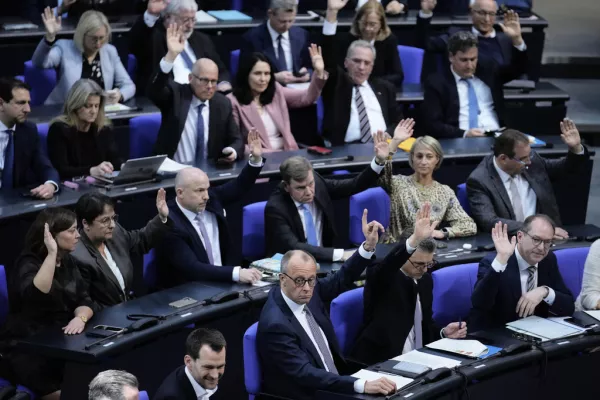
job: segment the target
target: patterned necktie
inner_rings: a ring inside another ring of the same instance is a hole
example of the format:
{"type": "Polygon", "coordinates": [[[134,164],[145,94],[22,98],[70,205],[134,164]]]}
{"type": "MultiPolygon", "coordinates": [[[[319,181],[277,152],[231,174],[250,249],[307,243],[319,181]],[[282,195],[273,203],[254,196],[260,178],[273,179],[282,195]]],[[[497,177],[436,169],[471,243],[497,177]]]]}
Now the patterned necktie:
{"type": "Polygon", "coordinates": [[[201,103],[197,108],[198,109],[197,128],[196,148],[195,157],[195,166],[201,165],[204,160],[205,144],[205,134],[204,119],[202,113],[203,108],[205,107],[205,103],[201,103]]]}
{"type": "Polygon", "coordinates": [[[315,319],[308,307],[305,304],[304,309],[308,324],[316,343],[323,357],[325,365],[329,371],[338,375],[338,371],[336,367],[329,348],[326,344],[318,324],[315,319]]]}
{"type": "Polygon", "coordinates": [[[472,83],[472,79],[461,79],[466,82],[468,86],[468,101],[469,123],[469,129],[475,128],[479,127],[478,119],[480,111],[477,98],[474,87],[472,83]]]}
{"type": "Polygon", "coordinates": [[[360,139],[361,143],[366,143],[373,140],[372,139],[371,129],[365,105],[359,89],[361,85],[355,85],[355,101],[357,109],[359,121],[360,131],[360,139]]]}
{"type": "Polygon", "coordinates": [[[536,288],[535,281],[536,266],[529,266],[527,269],[528,274],[527,285],[527,292],[528,292],[536,288]]]}
{"type": "Polygon", "coordinates": [[[4,155],[4,167],[2,171],[2,188],[9,189],[13,188],[13,179],[14,157],[14,131],[10,129],[5,131],[8,136],[8,141],[4,155]]]}
{"type": "Polygon", "coordinates": [[[312,214],[306,203],[299,206],[299,207],[303,212],[304,219],[305,225],[305,232],[308,245],[318,246],[318,240],[315,226],[312,214]]]}
{"type": "Polygon", "coordinates": [[[509,187],[511,193],[513,209],[514,211],[516,221],[524,221],[524,215],[521,197],[518,190],[514,177],[511,177],[509,187]]]}
{"type": "Polygon", "coordinates": [[[280,71],[287,71],[288,69],[284,51],[282,45],[283,36],[280,34],[277,38],[277,62],[279,70],[280,71]]]}
{"type": "Polygon", "coordinates": [[[209,264],[214,265],[214,261],[211,242],[208,234],[203,220],[201,214],[196,214],[198,215],[194,218],[200,230],[201,235],[204,240],[205,249],[209,260],[209,264]]]}

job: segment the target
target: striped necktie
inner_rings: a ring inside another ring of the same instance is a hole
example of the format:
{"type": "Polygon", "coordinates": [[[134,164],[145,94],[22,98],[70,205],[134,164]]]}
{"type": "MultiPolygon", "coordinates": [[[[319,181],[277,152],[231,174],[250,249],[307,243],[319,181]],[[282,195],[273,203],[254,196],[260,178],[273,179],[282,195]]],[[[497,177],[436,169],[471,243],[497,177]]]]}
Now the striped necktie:
{"type": "Polygon", "coordinates": [[[535,281],[536,266],[529,266],[527,269],[528,274],[527,285],[527,292],[529,292],[536,288],[535,281]]]}
{"type": "Polygon", "coordinates": [[[338,371],[333,360],[331,352],[324,339],[318,324],[309,308],[305,304],[304,309],[309,327],[317,345],[323,357],[323,360],[328,370],[333,373],[338,374],[338,371]]]}
{"type": "Polygon", "coordinates": [[[361,143],[366,143],[373,140],[372,139],[371,129],[365,105],[359,89],[360,89],[360,85],[355,85],[355,101],[357,109],[359,121],[360,131],[360,139],[361,143]]]}

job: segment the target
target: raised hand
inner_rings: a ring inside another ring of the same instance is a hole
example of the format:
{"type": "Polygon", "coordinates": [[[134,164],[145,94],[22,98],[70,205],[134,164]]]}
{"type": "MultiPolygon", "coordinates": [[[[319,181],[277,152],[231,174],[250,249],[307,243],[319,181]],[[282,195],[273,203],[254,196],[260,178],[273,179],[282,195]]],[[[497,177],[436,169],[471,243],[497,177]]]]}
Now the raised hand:
{"type": "Polygon", "coordinates": [[[497,254],[496,259],[502,264],[507,264],[509,259],[515,251],[516,243],[516,238],[514,235],[509,241],[508,230],[507,225],[501,222],[497,222],[495,226],[492,229],[491,237],[494,243],[497,254]]]}
{"type": "Polygon", "coordinates": [[[253,127],[249,130],[247,141],[248,141],[248,145],[250,149],[250,153],[253,160],[259,162],[262,158],[263,151],[260,137],[259,133],[255,127],[253,127]]]}
{"type": "Polygon", "coordinates": [[[74,4],[77,0],[63,0],[62,4],[58,7],[57,8],[57,13],[58,15],[62,15],[64,13],[68,12],[68,11],[73,3],[74,4]]]}
{"type": "Polygon", "coordinates": [[[168,0],[149,0],[148,2],[147,9],[148,13],[155,16],[159,16],[160,14],[166,7],[169,2],[168,0]]]}
{"type": "Polygon", "coordinates": [[[578,153],[582,151],[581,140],[580,135],[577,128],[575,124],[572,120],[566,118],[560,122],[561,138],[565,144],[569,147],[572,152],[578,153]]]}
{"type": "Polygon", "coordinates": [[[512,10],[508,10],[504,15],[504,23],[499,23],[499,25],[505,34],[511,38],[513,42],[513,45],[518,46],[523,42],[520,23],[518,14],[512,10]]]}
{"type": "Polygon", "coordinates": [[[333,11],[338,11],[345,7],[349,0],[328,0],[327,5],[327,9],[333,11]]]}
{"type": "Polygon", "coordinates": [[[400,13],[404,11],[405,6],[401,3],[396,0],[391,0],[393,1],[389,2],[385,9],[385,12],[389,14],[395,15],[400,13]]]}
{"type": "Polygon", "coordinates": [[[165,58],[168,62],[174,62],[174,61],[180,53],[184,51],[185,43],[185,39],[181,29],[177,24],[170,24],[167,30],[167,46],[168,50],[167,54],[165,58]]]}
{"type": "Polygon", "coordinates": [[[409,243],[411,247],[416,248],[420,242],[432,236],[433,233],[439,222],[437,221],[431,223],[431,204],[428,202],[424,202],[421,206],[416,215],[413,235],[409,239],[409,243]]]}
{"type": "Polygon", "coordinates": [[[385,131],[379,130],[373,136],[373,140],[376,160],[380,164],[384,164],[389,154],[389,146],[387,140],[389,136],[385,131]]]}
{"type": "Polygon", "coordinates": [[[62,24],[60,16],[56,17],[50,7],[46,7],[41,15],[45,27],[46,33],[46,40],[50,42],[54,41],[57,33],[61,30],[62,24]]]}
{"type": "Polygon", "coordinates": [[[44,243],[46,247],[49,254],[53,254],[56,255],[57,251],[57,244],[54,238],[50,232],[49,231],[49,225],[45,222],[44,229],[44,243]]]}
{"type": "Polygon", "coordinates": [[[404,141],[412,136],[414,132],[414,127],[415,123],[413,118],[407,118],[409,119],[404,119],[400,121],[394,131],[394,135],[392,139],[393,148],[397,148],[398,145],[404,141]]]}
{"type": "Polygon", "coordinates": [[[157,193],[156,202],[156,206],[160,217],[163,222],[167,220],[169,212],[169,209],[166,200],[166,193],[164,189],[160,188],[157,193]]]}
{"type": "Polygon", "coordinates": [[[384,233],[385,229],[380,223],[374,220],[368,223],[367,222],[368,209],[364,209],[362,219],[362,230],[365,237],[365,242],[364,249],[368,251],[374,251],[377,243],[379,239],[379,232],[384,233]]]}
{"type": "Polygon", "coordinates": [[[319,78],[323,79],[325,66],[324,65],[324,60],[323,60],[321,47],[313,43],[308,48],[312,63],[313,68],[315,72],[319,78]]]}
{"type": "Polygon", "coordinates": [[[436,6],[437,2],[436,0],[421,0],[421,11],[426,14],[431,14],[436,6]]]}

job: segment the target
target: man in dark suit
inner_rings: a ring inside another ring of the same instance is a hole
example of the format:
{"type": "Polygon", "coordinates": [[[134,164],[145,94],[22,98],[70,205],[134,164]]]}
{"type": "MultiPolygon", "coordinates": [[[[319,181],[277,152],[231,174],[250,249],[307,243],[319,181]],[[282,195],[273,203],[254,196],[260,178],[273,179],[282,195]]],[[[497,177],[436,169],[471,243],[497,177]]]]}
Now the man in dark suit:
{"type": "MultiPolygon", "coordinates": [[[[298,8],[298,12],[302,13],[306,13],[309,11],[325,10],[327,7],[327,0],[294,0],[298,8]]],[[[387,14],[396,15],[406,11],[408,0],[378,0],[385,8],[387,14]]],[[[251,13],[264,12],[270,6],[271,0],[255,0],[253,1],[243,2],[242,11],[251,13]]],[[[344,11],[353,12],[367,2],[367,0],[350,0],[343,8],[344,11]]],[[[219,0],[211,0],[215,2],[219,0]]]]}
{"type": "Polygon", "coordinates": [[[549,316],[571,316],[574,311],[574,297],[564,283],[558,268],[556,256],[550,251],[555,235],[555,224],[547,215],[537,214],[526,219],[521,230],[510,239],[505,224],[499,221],[492,230],[492,236],[497,254],[488,256],[480,261],[477,280],[472,295],[472,309],[470,315],[470,324],[473,331],[502,327],[507,323],[533,315],[545,318],[549,316]]]}
{"type": "Polygon", "coordinates": [[[297,10],[296,0],[271,0],[268,12],[268,20],[264,23],[247,31],[242,37],[242,41],[240,58],[246,57],[255,51],[265,54],[276,68],[274,72],[275,79],[281,84],[285,85],[290,83],[305,82],[309,81],[309,74],[307,69],[312,67],[311,59],[308,50],[310,43],[309,33],[304,29],[293,25],[297,10]]]}
{"type": "Polygon", "coordinates": [[[175,181],[176,199],[169,202],[170,215],[175,227],[167,233],[157,248],[159,263],[159,280],[161,287],[170,287],[196,280],[253,283],[261,279],[261,273],[254,268],[243,269],[238,266],[232,266],[230,251],[232,245],[224,207],[241,199],[253,186],[263,166],[262,149],[259,134],[252,130],[247,137],[251,151],[250,161],[236,179],[220,186],[210,187],[208,176],[198,168],[186,168],[178,173],[175,181]]]}
{"type": "Polygon", "coordinates": [[[192,69],[194,62],[202,58],[212,59],[217,65],[220,72],[219,83],[217,90],[222,91],[231,90],[229,74],[225,65],[220,58],[210,37],[194,30],[198,6],[195,0],[148,0],[146,13],[140,16],[130,31],[130,53],[135,55],[137,59],[137,75],[136,84],[138,88],[146,89],[156,66],[168,50],[168,45],[166,39],[166,30],[170,24],[176,24],[182,28],[184,49],[173,62],[173,67],[169,74],[177,82],[183,84],[188,83],[188,76],[192,69]]]}
{"type": "Polygon", "coordinates": [[[282,253],[295,249],[299,249],[311,254],[318,260],[329,261],[344,261],[352,255],[355,250],[336,249],[332,247],[337,236],[334,218],[334,207],[332,200],[347,197],[371,187],[377,180],[384,166],[388,151],[387,143],[381,131],[375,138],[376,156],[369,167],[354,178],[344,179],[325,179],[315,172],[307,159],[297,156],[286,159],[280,166],[280,170],[282,181],[277,189],[270,196],[265,208],[265,230],[267,254],[282,253]]]}
{"type": "Polygon", "coordinates": [[[437,245],[431,236],[438,223],[430,221],[431,205],[425,202],[417,213],[414,232],[405,243],[398,244],[386,257],[383,261],[367,269],[364,296],[364,321],[351,353],[351,358],[369,365],[386,360],[422,347],[427,344],[444,337],[456,339],[465,337],[467,332],[466,323],[452,322],[442,329],[436,325],[432,318],[433,288],[433,280],[427,270],[435,265],[433,257],[437,245]]]}
{"type": "MultiPolygon", "coordinates": [[[[561,225],[560,214],[551,182],[570,173],[575,173],[584,167],[589,157],[588,151],[581,143],[579,132],[572,121],[566,119],[561,123],[562,141],[570,147],[567,156],[557,160],[544,159],[531,149],[528,137],[516,130],[506,130],[494,141],[494,155],[486,156],[467,179],[467,192],[472,215],[480,230],[484,232],[490,231],[498,221],[508,225],[509,233],[514,234],[523,227],[523,222],[528,216],[541,213],[549,216],[557,225],[561,225]]],[[[564,229],[556,227],[556,239],[566,239],[569,235],[564,229]]]]}
{"type": "Polygon", "coordinates": [[[180,163],[198,166],[203,164],[207,159],[230,163],[243,154],[244,144],[239,128],[233,117],[231,103],[226,97],[216,91],[216,84],[218,80],[219,70],[216,63],[207,58],[202,58],[195,62],[193,69],[189,76],[189,83],[183,84],[172,81],[169,75],[179,54],[184,51],[184,40],[182,31],[175,25],[170,25],[167,31],[168,52],[160,62],[148,90],[149,97],[161,110],[162,120],[154,150],[154,154],[164,154],[180,163]]]}
{"type": "Polygon", "coordinates": [[[322,93],[325,111],[323,124],[324,136],[334,145],[341,145],[345,143],[365,143],[370,141],[373,132],[386,131],[392,135],[401,116],[401,112],[396,101],[396,91],[394,85],[384,80],[371,77],[375,56],[374,46],[368,42],[360,40],[355,41],[349,46],[345,62],[346,71],[338,66],[338,58],[336,48],[337,15],[339,10],[347,4],[348,0],[329,0],[326,20],[323,27],[322,49],[326,70],[330,74],[322,93]]]}
{"type": "Polygon", "coordinates": [[[30,90],[28,85],[13,78],[0,78],[0,157],[1,183],[0,188],[5,190],[36,186],[28,192],[34,197],[45,199],[51,198],[58,189],[59,176],[42,150],[36,125],[25,121],[31,111],[30,104],[30,90]]]}
{"type": "Polygon", "coordinates": [[[257,347],[263,371],[264,392],[272,395],[302,400],[313,398],[316,391],[321,390],[345,393],[389,394],[395,392],[395,384],[386,378],[370,381],[343,375],[352,372],[341,353],[332,324],[328,316],[328,305],[336,296],[354,287],[353,282],[358,279],[363,271],[371,262],[379,235],[384,229],[376,220],[367,224],[367,210],[364,211],[362,221],[363,232],[366,240],[361,245],[357,253],[352,256],[339,271],[325,278],[318,279],[316,261],[311,255],[301,250],[291,250],[284,255],[281,262],[280,287],[272,288],[260,316],[257,333],[257,347]]]}
{"type": "Polygon", "coordinates": [[[218,384],[224,373],[226,361],[226,340],[218,330],[204,328],[200,328],[191,332],[186,340],[186,353],[184,357],[184,366],[179,367],[175,370],[164,380],[153,398],[155,400],[189,400],[208,399],[215,400],[219,399],[218,384]]]}
{"type": "Polygon", "coordinates": [[[512,49],[513,55],[511,64],[502,66],[490,58],[482,57],[478,59],[478,38],[472,32],[459,31],[452,35],[448,41],[448,50],[450,67],[429,76],[424,85],[424,104],[422,109],[427,111],[423,122],[426,133],[436,138],[482,137],[486,131],[496,131],[504,125],[505,115],[503,88],[504,84],[519,77],[525,70],[527,63],[527,50],[521,35],[521,30],[517,14],[510,12],[505,17],[505,33],[512,39],[513,45],[512,49]]]}

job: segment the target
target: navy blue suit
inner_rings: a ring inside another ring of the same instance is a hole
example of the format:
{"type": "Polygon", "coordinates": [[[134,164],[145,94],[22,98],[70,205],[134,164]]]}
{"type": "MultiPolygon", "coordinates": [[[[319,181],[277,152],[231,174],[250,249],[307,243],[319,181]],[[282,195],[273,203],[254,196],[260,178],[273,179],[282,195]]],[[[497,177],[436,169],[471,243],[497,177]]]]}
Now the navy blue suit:
{"type": "MultiPolygon", "coordinates": [[[[254,52],[263,53],[277,69],[273,72],[280,72],[277,68],[278,64],[277,55],[277,49],[273,47],[273,42],[267,26],[267,22],[262,24],[247,31],[242,37],[242,41],[240,59],[254,52]]],[[[293,72],[297,72],[302,68],[311,68],[312,64],[308,49],[310,45],[310,34],[304,29],[296,26],[292,26],[289,31],[289,37],[293,62],[293,72]]]]}
{"type": "Polygon", "coordinates": [[[14,135],[14,153],[13,186],[14,188],[38,186],[49,180],[59,183],[60,181],[58,173],[54,168],[45,154],[41,147],[36,124],[28,122],[24,122],[16,124],[14,135]]]}
{"type": "Polygon", "coordinates": [[[326,336],[333,359],[340,375],[327,372],[315,346],[298,321],[285,301],[278,286],[271,289],[268,299],[262,310],[257,331],[257,346],[263,371],[264,393],[296,399],[311,399],[317,390],[324,390],[345,393],[354,393],[355,377],[341,375],[350,372],[341,352],[329,315],[329,303],[340,294],[353,288],[353,282],[359,279],[362,272],[372,262],[360,256],[357,251],[338,272],[318,280],[308,306],[318,324],[326,336]]]}
{"type": "Polygon", "coordinates": [[[222,266],[211,265],[205,248],[197,232],[174,200],[168,201],[169,211],[169,217],[173,223],[172,229],[167,232],[157,248],[157,254],[159,262],[158,281],[163,288],[176,286],[190,281],[199,280],[232,282],[232,269],[229,250],[232,245],[224,208],[230,204],[239,201],[254,184],[260,173],[262,167],[253,167],[248,164],[236,179],[222,185],[209,188],[209,200],[206,206],[206,211],[213,213],[216,217],[219,229],[219,238],[222,261],[222,266]]]}
{"type": "MultiPolygon", "coordinates": [[[[492,267],[492,263],[496,255],[492,253],[480,261],[477,279],[472,296],[472,306],[469,323],[469,330],[473,332],[486,329],[502,327],[507,323],[520,319],[515,310],[522,293],[519,267],[515,253],[510,257],[505,271],[501,273],[496,272],[492,267]]],[[[535,308],[535,315],[546,318],[551,314],[558,316],[568,316],[574,313],[574,297],[564,283],[558,268],[556,256],[551,250],[546,257],[538,264],[538,286],[547,286],[555,291],[555,301],[551,307],[544,300],[535,308]]]]}

